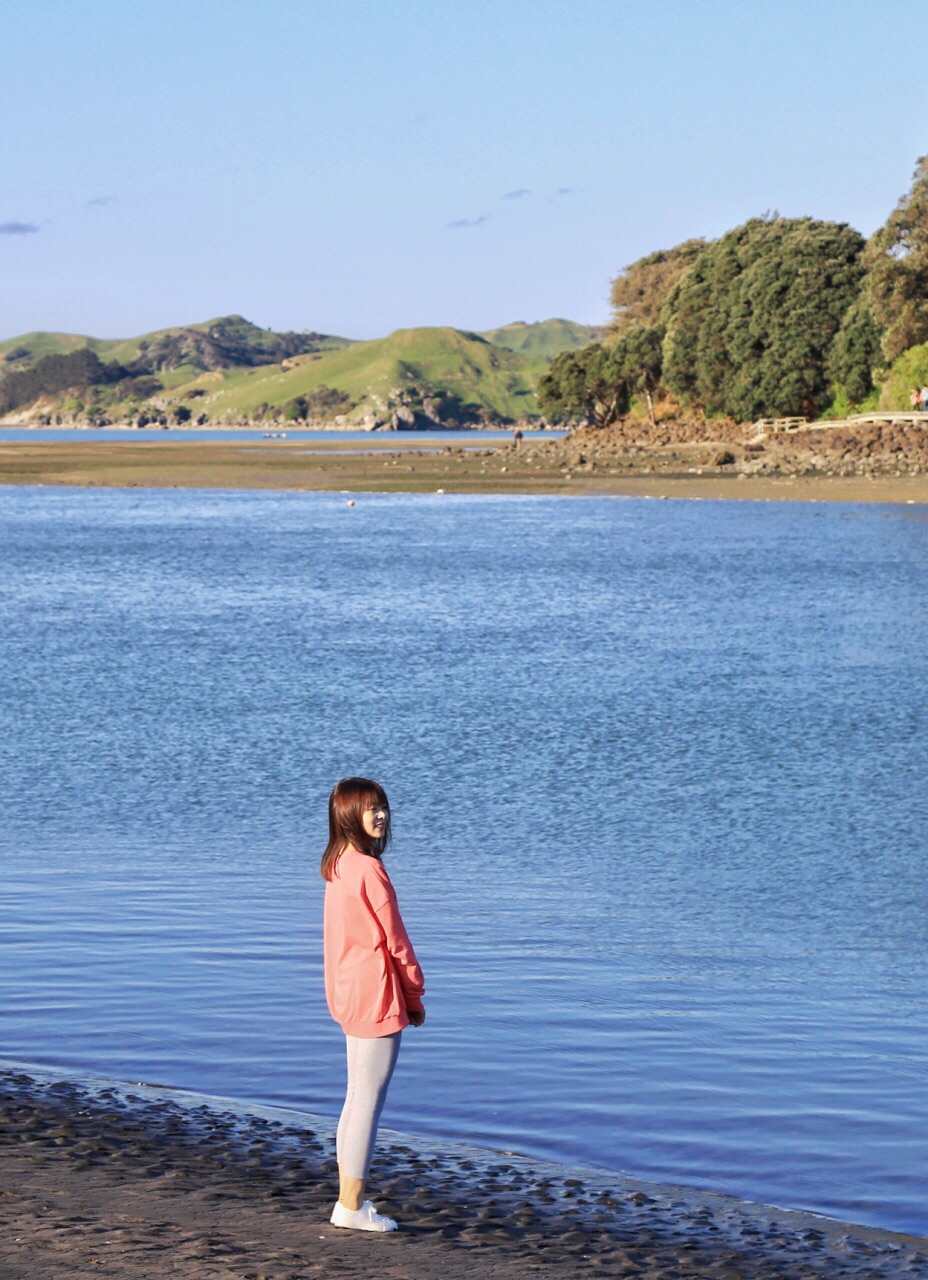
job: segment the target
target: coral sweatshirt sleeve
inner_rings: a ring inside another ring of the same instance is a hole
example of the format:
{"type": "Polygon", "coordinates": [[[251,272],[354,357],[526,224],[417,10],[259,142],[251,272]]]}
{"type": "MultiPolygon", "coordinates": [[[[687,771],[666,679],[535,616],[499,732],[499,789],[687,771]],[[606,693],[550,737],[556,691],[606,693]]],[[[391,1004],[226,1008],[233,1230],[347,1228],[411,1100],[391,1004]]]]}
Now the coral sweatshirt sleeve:
{"type": "Polygon", "coordinates": [[[402,987],[407,1012],[414,1011],[419,1012],[423,1010],[424,978],[409,937],[402,920],[393,886],[387,877],[385,886],[388,895],[384,903],[376,909],[378,919],[384,934],[387,946],[402,987]]]}
{"type": "Polygon", "coordinates": [[[378,859],[348,849],[339,857],[332,878],[326,886],[324,928],[325,983],[328,1006],[333,1017],[349,1035],[368,1039],[389,1035],[409,1025],[409,1012],[422,1010],[423,975],[401,917],[394,890],[385,867],[378,859]]]}

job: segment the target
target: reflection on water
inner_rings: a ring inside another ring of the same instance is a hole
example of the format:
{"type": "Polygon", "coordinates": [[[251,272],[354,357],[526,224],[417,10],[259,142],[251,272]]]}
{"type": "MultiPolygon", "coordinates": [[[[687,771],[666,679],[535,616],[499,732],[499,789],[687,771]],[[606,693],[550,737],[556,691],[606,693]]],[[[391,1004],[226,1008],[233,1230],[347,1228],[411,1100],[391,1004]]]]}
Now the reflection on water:
{"type": "Polygon", "coordinates": [[[928,525],[909,508],[373,495],[349,510],[337,495],[19,490],[0,495],[0,766],[3,770],[4,1055],[335,1114],[341,1101],[343,1044],[323,1005],[319,935],[326,794],[335,777],[360,770],[384,779],[394,804],[397,838],[390,869],[428,977],[429,1023],[407,1033],[385,1120],[392,1126],[708,1188],[902,1229],[926,1231],[926,975],[924,586],[928,525]]]}

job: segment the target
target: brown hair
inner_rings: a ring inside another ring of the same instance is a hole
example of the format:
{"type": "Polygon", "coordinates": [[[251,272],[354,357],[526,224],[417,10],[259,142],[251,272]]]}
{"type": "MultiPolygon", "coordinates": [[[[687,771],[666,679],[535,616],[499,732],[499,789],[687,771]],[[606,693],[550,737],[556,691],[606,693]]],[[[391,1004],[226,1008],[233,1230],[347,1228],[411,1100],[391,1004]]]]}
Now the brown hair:
{"type": "Polygon", "coordinates": [[[332,790],[329,800],[329,840],[322,858],[321,873],[325,880],[332,879],[339,856],[349,845],[367,855],[379,858],[387,847],[390,837],[390,821],[389,806],[385,790],[376,782],[362,777],[349,777],[339,781],[332,790]],[[383,838],[372,837],[364,829],[362,815],[365,810],[376,805],[385,807],[387,815],[383,838]]]}

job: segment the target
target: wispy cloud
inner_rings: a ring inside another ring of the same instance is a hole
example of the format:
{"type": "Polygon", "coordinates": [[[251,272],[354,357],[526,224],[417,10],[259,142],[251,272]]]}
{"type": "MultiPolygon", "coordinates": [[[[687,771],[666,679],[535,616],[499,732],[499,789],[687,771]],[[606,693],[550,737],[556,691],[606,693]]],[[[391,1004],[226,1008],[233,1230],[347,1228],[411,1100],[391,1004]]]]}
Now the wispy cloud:
{"type": "Polygon", "coordinates": [[[574,189],[571,187],[561,187],[557,189],[555,195],[558,197],[565,196],[572,193],[574,189]]]}
{"type": "Polygon", "coordinates": [[[87,201],[87,207],[104,207],[113,203],[117,202],[118,198],[114,195],[102,195],[87,201]]]}
{"type": "Polygon", "coordinates": [[[521,188],[510,191],[504,194],[502,198],[506,200],[512,200],[519,199],[531,194],[530,190],[525,188],[521,188]]]}
{"type": "Polygon", "coordinates": [[[40,230],[39,226],[36,224],[17,221],[11,221],[0,224],[0,234],[7,235],[24,235],[36,233],[40,230]]]}
{"type": "Polygon", "coordinates": [[[483,214],[474,219],[459,219],[446,224],[449,229],[457,229],[470,228],[478,226],[489,221],[490,215],[483,214]]]}

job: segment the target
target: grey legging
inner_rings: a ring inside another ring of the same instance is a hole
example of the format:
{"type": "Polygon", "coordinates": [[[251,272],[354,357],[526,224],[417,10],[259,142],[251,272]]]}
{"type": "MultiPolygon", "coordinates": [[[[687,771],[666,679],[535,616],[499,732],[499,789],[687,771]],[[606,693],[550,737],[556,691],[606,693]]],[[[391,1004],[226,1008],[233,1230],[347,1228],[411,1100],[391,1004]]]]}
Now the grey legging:
{"type": "Polygon", "coordinates": [[[348,1080],[346,1098],[337,1129],[336,1141],[338,1165],[346,1176],[363,1180],[367,1177],[379,1120],[399,1051],[402,1031],[390,1035],[377,1038],[361,1038],[346,1036],[347,1048],[348,1080]]]}

